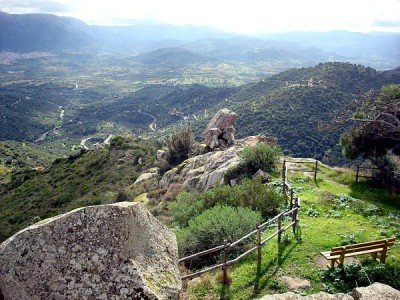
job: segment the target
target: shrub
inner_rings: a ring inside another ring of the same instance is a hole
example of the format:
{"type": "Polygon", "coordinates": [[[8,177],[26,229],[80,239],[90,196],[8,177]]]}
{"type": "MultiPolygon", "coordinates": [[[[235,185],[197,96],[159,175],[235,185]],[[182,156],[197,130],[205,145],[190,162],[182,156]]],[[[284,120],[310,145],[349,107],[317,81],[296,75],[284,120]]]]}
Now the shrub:
{"type": "Polygon", "coordinates": [[[341,241],[341,245],[343,246],[351,244],[355,244],[357,243],[357,239],[355,235],[353,234],[343,234],[345,235],[340,235],[341,241]]]}
{"type": "Polygon", "coordinates": [[[264,185],[257,179],[245,179],[240,185],[232,186],[222,186],[211,189],[202,193],[189,193],[185,192],[181,193],[177,196],[177,201],[170,204],[170,210],[175,222],[181,227],[187,226],[189,220],[199,215],[205,210],[213,207],[218,204],[222,204],[234,207],[247,207],[260,212],[263,218],[275,216],[278,212],[279,206],[285,202],[285,198],[274,191],[270,188],[264,185]]]}
{"type": "Polygon", "coordinates": [[[166,158],[167,162],[171,165],[176,165],[188,158],[193,148],[194,142],[194,136],[190,126],[185,124],[180,130],[175,132],[167,143],[167,149],[166,158]]]}
{"type": "Polygon", "coordinates": [[[230,184],[230,180],[240,177],[249,177],[255,173],[260,169],[268,172],[275,170],[281,151],[279,147],[275,146],[271,146],[264,143],[260,143],[252,147],[248,147],[244,148],[240,154],[242,161],[236,168],[233,168],[228,171],[225,176],[225,182],[230,184]]]}
{"type": "Polygon", "coordinates": [[[122,189],[120,189],[117,194],[114,200],[115,203],[119,202],[123,202],[128,200],[128,196],[124,190],[122,189]]]}
{"type": "Polygon", "coordinates": [[[246,167],[249,172],[254,173],[260,169],[265,171],[270,172],[274,170],[278,161],[280,154],[281,156],[281,151],[279,147],[275,146],[271,146],[263,143],[260,143],[252,147],[248,147],[244,148],[240,155],[241,156],[246,167]]]}
{"type": "Polygon", "coordinates": [[[306,210],[305,214],[310,217],[319,217],[320,215],[319,211],[316,209],[312,207],[311,207],[309,208],[307,209],[309,210],[306,210]]]}
{"type": "Polygon", "coordinates": [[[119,136],[115,136],[117,137],[112,138],[110,142],[110,149],[121,150],[125,150],[130,148],[130,145],[128,140],[123,137],[119,136]]]}
{"type": "Polygon", "coordinates": [[[177,231],[177,237],[179,250],[181,255],[187,255],[214,247],[220,245],[225,238],[229,241],[234,241],[251,231],[260,223],[262,218],[260,213],[251,210],[251,209],[239,207],[235,208],[223,205],[218,205],[210,209],[206,210],[201,214],[188,222],[188,227],[177,231]]]}
{"type": "Polygon", "coordinates": [[[342,292],[346,293],[351,291],[354,288],[358,286],[366,286],[370,284],[370,282],[378,282],[387,284],[397,289],[400,289],[400,267],[398,264],[390,263],[382,264],[375,261],[368,261],[362,265],[355,262],[343,265],[343,268],[335,268],[324,271],[323,276],[326,286],[326,291],[333,293],[342,292]]]}

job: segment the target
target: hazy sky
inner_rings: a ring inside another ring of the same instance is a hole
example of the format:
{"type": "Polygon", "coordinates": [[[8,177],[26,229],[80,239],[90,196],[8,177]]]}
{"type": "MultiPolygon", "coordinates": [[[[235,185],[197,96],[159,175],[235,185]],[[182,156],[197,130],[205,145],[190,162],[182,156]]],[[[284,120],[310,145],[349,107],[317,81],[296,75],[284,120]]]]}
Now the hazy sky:
{"type": "Polygon", "coordinates": [[[90,24],[108,25],[113,24],[121,25],[134,24],[136,20],[145,20],[149,22],[176,24],[207,25],[227,31],[245,33],[255,33],[285,31],[323,31],[327,30],[372,31],[395,31],[400,32],[400,0],[240,0],[115,0],[111,1],[95,0],[0,0],[0,10],[11,13],[36,13],[41,12],[76,17],[90,24]]]}

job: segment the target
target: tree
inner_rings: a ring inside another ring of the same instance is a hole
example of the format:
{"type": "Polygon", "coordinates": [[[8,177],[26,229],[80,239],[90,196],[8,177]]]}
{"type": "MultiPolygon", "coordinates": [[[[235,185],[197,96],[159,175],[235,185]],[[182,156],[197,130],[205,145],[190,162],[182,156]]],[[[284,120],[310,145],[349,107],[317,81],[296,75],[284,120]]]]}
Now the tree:
{"type": "Polygon", "coordinates": [[[395,154],[400,154],[400,84],[395,85],[387,85],[382,88],[380,93],[370,93],[368,98],[364,102],[361,107],[354,116],[349,119],[354,123],[352,127],[342,135],[341,142],[346,157],[353,159],[361,156],[365,158],[377,159],[382,157],[389,152],[395,154]]]}
{"type": "Polygon", "coordinates": [[[194,146],[194,136],[190,125],[186,124],[178,130],[174,132],[172,136],[167,142],[167,160],[170,165],[176,165],[180,163],[189,157],[192,150],[194,146]]]}
{"type": "Polygon", "coordinates": [[[346,158],[354,159],[360,156],[364,158],[369,158],[381,171],[373,176],[383,185],[393,189],[394,193],[398,190],[400,185],[399,160],[398,155],[400,155],[400,84],[383,86],[380,93],[370,93],[367,99],[356,113],[350,120],[354,123],[352,127],[342,135],[341,142],[346,158]]]}

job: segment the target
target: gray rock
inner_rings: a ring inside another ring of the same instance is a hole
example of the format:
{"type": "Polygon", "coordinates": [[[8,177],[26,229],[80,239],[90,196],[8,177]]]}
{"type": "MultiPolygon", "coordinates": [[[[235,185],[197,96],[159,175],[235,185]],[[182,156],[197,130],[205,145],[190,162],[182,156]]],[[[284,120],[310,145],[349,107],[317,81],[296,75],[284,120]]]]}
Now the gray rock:
{"type": "Polygon", "coordinates": [[[280,279],[283,283],[288,289],[288,290],[293,291],[301,290],[310,289],[311,287],[310,281],[305,279],[295,277],[283,276],[280,279]]]}
{"type": "Polygon", "coordinates": [[[173,168],[165,173],[159,182],[159,187],[162,188],[168,188],[169,186],[174,180],[177,175],[178,172],[178,168],[173,168]]]}
{"type": "Polygon", "coordinates": [[[219,137],[220,136],[222,132],[220,129],[216,128],[211,128],[205,132],[204,135],[204,141],[207,146],[212,149],[214,149],[220,146],[220,142],[219,137]]]}
{"type": "Polygon", "coordinates": [[[224,148],[233,144],[234,142],[234,134],[235,130],[233,124],[237,118],[237,114],[229,109],[224,108],[219,110],[213,117],[208,124],[206,128],[203,132],[203,135],[205,140],[205,144],[211,149],[224,148]]]}
{"type": "Polygon", "coordinates": [[[166,158],[167,154],[166,150],[157,150],[156,156],[157,160],[161,160],[166,158]]]}
{"type": "Polygon", "coordinates": [[[261,178],[261,182],[264,183],[265,183],[269,182],[270,178],[268,173],[260,169],[253,175],[253,179],[254,178],[258,177],[261,178]]]}
{"type": "Polygon", "coordinates": [[[386,299],[395,300],[400,300],[400,291],[397,290],[387,285],[379,283],[373,283],[373,284],[367,287],[363,287],[355,288],[352,292],[351,294],[354,298],[356,300],[362,299],[363,300],[388,300],[386,299]]]}
{"type": "Polygon", "coordinates": [[[287,293],[279,294],[267,295],[259,299],[260,300],[352,300],[354,299],[350,296],[342,293],[338,294],[329,294],[325,292],[322,292],[310,295],[304,296],[299,295],[294,293],[295,292],[289,292],[287,293]]]}
{"type": "Polygon", "coordinates": [[[66,299],[177,299],[181,286],[180,276],[177,264],[178,256],[176,240],[174,234],[152,216],[142,204],[122,202],[115,204],[80,208],[65,214],[35,224],[19,232],[0,245],[0,289],[6,300],[66,299]]]}
{"type": "Polygon", "coordinates": [[[280,294],[266,295],[258,300],[354,300],[360,300],[358,299],[367,300],[400,300],[400,291],[397,290],[387,285],[379,283],[375,283],[367,287],[362,287],[354,289],[351,294],[345,294],[341,293],[335,294],[330,294],[322,292],[315,294],[304,296],[299,295],[291,292],[280,294]]]}
{"type": "Polygon", "coordinates": [[[158,175],[158,173],[144,173],[140,175],[136,180],[133,185],[134,186],[139,184],[140,183],[151,180],[152,179],[157,177],[158,175]]]}

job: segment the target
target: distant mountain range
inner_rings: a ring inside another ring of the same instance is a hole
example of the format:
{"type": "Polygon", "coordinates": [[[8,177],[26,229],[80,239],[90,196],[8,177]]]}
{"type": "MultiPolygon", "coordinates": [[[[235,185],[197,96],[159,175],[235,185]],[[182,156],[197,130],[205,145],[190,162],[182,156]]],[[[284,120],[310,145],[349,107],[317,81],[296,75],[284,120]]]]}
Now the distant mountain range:
{"type": "Polygon", "coordinates": [[[315,63],[323,61],[347,61],[368,65],[378,69],[390,69],[400,65],[400,34],[378,33],[368,34],[342,31],[320,32],[301,32],[279,33],[270,34],[257,37],[248,37],[232,33],[226,33],[209,27],[191,26],[178,26],[163,24],[141,24],[133,26],[90,26],[76,19],[45,14],[31,14],[19,15],[0,12],[0,51],[26,52],[39,51],[57,51],[91,49],[109,51],[122,51],[139,54],[165,48],[164,50],[147,55],[148,59],[143,57],[139,59],[148,63],[153,54],[155,61],[160,59],[160,54],[164,56],[169,55],[176,57],[172,60],[187,59],[189,52],[178,52],[169,48],[180,48],[194,52],[196,59],[192,53],[190,61],[205,60],[198,55],[205,56],[209,59],[221,61],[251,61],[282,60],[289,59],[315,63]]]}

